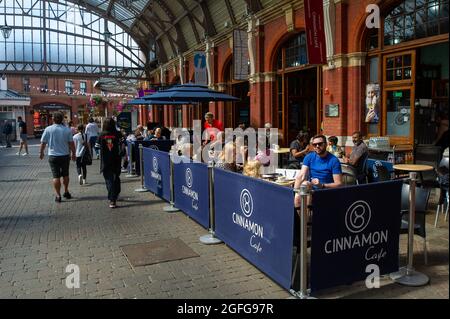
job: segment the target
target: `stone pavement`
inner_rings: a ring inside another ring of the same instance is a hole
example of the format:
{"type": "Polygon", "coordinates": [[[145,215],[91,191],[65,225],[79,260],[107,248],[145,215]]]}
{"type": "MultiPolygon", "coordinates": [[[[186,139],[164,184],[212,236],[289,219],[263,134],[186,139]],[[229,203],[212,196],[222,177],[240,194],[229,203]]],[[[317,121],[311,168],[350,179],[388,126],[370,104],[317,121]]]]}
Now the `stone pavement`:
{"type": "MultiPolygon", "coordinates": [[[[0,148],[0,298],[136,298],[225,299],[232,298],[267,299],[290,299],[290,294],[224,244],[210,246],[201,244],[197,238],[207,233],[204,229],[181,212],[167,214],[161,209],[167,204],[149,193],[137,193],[132,190],[139,187],[139,179],[122,179],[122,200],[118,202],[119,208],[111,210],[106,199],[106,190],[97,159],[88,169],[88,186],[78,186],[75,165],[71,162],[71,177],[70,190],[74,198],[55,204],[50,179],[51,175],[47,160],[39,161],[37,140],[31,140],[30,156],[16,156],[17,146],[11,149],[0,148]],[[120,246],[178,237],[197,253],[199,257],[133,268],[122,253],[120,246]],[[81,285],[80,289],[67,289],[66,284],[66,266],[75,263],[80,269],[81,285]]],[[[448,263],[448,223],[441,218],[438,229],[433,228],[434,214],[430,212],[428,229],[429,265],[424,267],[421,239],[417,237],[415,258],[417,269],[431,276],[431,283],[423,287],[404,287],[384,278],[380,289],[367,290],[363,282],[322,292],[319,298],[449,298],[448,285],[449,270],[448,263]]],[[[401,242],[404,261],[406,235],[402,235],[401,242]]]]}

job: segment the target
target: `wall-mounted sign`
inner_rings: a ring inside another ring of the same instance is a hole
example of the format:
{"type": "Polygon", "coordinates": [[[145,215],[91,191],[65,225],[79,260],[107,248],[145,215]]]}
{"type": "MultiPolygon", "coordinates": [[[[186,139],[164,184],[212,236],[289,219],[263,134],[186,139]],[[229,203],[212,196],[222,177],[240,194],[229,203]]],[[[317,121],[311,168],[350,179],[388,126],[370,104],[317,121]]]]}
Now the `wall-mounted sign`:
{"type": "Polygon", "coordinates": [[[233,50],[234,80],[248,80],[249,76],[249,63],[248,40],[248,36],[247,31],[237,29],[233,31],[233,50]]]}
{"type": "Polygon", "coordinates": [[[207,85],[207,78],[206,57],[206,53],[203,51],[197,51],[195,52],[194,53],[194,67],[195,79],[195,83],[201,85],[207,85]]]}
{"type": "Polygon", "coordinates": [[[327,104],[329,105],[325,105],[325,116],[328,117],[339,117],[339,104],[327,104]]]}

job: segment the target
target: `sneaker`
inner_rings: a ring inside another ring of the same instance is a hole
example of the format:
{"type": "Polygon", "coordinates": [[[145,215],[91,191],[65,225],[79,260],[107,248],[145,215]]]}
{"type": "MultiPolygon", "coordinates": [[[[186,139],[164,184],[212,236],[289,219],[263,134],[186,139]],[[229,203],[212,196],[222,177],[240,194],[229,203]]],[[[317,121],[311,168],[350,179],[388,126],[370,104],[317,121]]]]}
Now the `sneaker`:
{"type": "Polygon", "coordinates": [[[83,179],[83,185],[87,185],[87,183],[86,179],[83,179]]]}
{"type": "Polygon", "coordinates": [[[109,207],[112,208],[116,208],[117,207],[116,202],[110,202],[109,207]]]}
{"type": "Polygon", "coordinates": [[[30,153],[26,152],[23,154],[21,155],[23,156],[30,155],[28,154],[30,153]]]}
{"type": "Polygon", "coordinates": [[[97,154],[96,159],[99,159],[100,156],[97,154]]]}
{"type": "Polygon", "coordinates": [[[67,199],[71,199],[72,197],[70,193],[69,192],[65,192],[63,195],[63,197],[67,199]]]}
{"type": "Polygon", "coordinates": [[[81,185],[83,185],[83,180],[82,175],[79,175],[78,178],[80,186],[81,185]]]}
{"type": "Polygon", "coordinates": [[[61,203],[61,196],[56,196],[55,198],[55,202],[61,203]]]}
{"type": "Polygon", "coordinates": [[[17,152],[16,155],[21,155],[21,153],[19,152],[17,152]]]}

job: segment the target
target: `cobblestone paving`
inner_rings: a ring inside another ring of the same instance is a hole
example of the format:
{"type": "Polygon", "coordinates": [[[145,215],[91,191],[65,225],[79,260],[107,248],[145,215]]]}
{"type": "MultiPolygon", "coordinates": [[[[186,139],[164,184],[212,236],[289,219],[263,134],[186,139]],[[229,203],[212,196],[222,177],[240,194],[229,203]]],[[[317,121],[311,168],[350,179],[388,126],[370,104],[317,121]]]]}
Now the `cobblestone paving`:
{"type": "MultiPolygon", "coordinates": [[[[139,180],[122,178],[122,195],[118,210],[111,210],[108,206],[103,178],[99,173],[98,161],[88,168],[88,186],[78,186],[75,167],[71,162],[71,177],[70,190],[74,198],[55,204],[50,179],[51,175],[47,160],[40,161],[38,157],[38,146],[30,146],[30,156],[16,156],[17,148],[8,149],[0,148],[0,298],[179,298],[183,299],[206,298],[223,298],[282,299],[291,298],[290,294],[224,244],[210,246],[201,244],[197,238],[207,233],[204,229],[181,212],[167,214],[161,209],[167,204],[149,193],[137,193],[132,190],[139,187],[139,180]],[[132,268],[119,247],[124,245],[178,237],[197,253],[200,257],[132,268]],[[66,289],[66,267],[71,263],[80,267],[81,285],[79,289],[66,289]]],[[[323,292],[317,297],[324,298],[448,298],[448,223],[441,219],[437,230],[432,225],[435,215],[430,213],[428,229],[429,265],[424,267],[421,239],[417,239],[415,257],[417,268],[431,277],[431,283],[424,287],[403,287],[385,278],[380,289],[367,290],[363,282],[323,292]]],[[[402,251],[404,257],[406,238],[403,234],[402,251]]]]}

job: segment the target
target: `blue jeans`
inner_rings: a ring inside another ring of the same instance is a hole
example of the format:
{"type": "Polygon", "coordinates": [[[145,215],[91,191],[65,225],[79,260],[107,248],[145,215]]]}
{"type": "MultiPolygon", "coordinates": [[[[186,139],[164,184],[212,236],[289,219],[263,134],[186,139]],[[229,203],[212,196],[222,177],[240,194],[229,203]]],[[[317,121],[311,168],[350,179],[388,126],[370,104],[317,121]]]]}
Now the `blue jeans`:
{"type": "Polygon", "coordinates": [[[99,149],[95,147],[96,142],[97,140],[97,136],[92,136],[89,138],[89,142],[91,149],[91,154],[95,154],[93,152],[95,149],[95,153],[97,157],[99,154],[99,149]]]}

